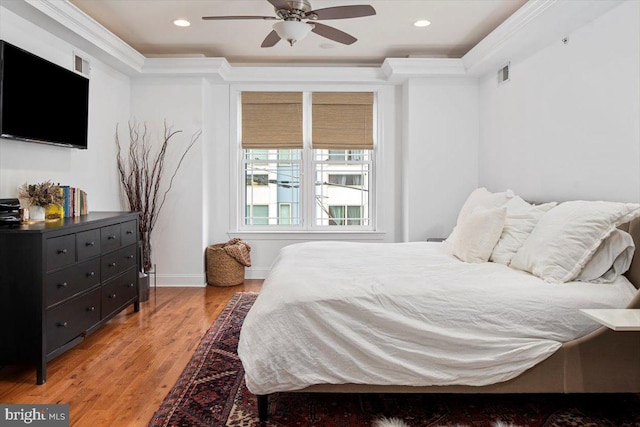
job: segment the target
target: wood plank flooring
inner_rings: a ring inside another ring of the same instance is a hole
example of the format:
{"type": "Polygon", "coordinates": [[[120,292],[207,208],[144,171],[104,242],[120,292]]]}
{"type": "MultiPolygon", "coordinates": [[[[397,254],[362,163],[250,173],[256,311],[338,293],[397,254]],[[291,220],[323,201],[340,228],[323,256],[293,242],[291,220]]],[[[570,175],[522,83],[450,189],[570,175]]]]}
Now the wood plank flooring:
{"type": "Polygon", "coordinates": [[[46,384],[39,386],[35,384],[35,368],[24,366],[8,366],[0,369],[0,403],[69,403],[71,426],[105,426],[146,426],[163,399],[174,384],[191,357],[202,337],[235,292],[259,292],[263,280],[246,280],[244,284],[231,287],[179,288],[158,288],[156,297],[152,288],[149,301],[141,304],[140,313],[133,313],[132,307],[128,308],[87,338],[79,345],[48,363],[46,384]]]}

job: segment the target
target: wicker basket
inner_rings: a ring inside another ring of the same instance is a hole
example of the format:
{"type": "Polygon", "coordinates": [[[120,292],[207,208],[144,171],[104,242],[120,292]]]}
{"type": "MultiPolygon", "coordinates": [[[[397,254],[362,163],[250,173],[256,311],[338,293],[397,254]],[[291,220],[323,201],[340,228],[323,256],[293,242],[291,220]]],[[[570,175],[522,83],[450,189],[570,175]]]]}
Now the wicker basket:
{"type": "Polygon", "coordinates": [[[227,254],[223,248],[224,244],[215,244],[207,247],[206,252],[206,264],[207,284],[217,286],[233,286],[243,283],[244,279],[245,267],[243,265],[227,254]]]}

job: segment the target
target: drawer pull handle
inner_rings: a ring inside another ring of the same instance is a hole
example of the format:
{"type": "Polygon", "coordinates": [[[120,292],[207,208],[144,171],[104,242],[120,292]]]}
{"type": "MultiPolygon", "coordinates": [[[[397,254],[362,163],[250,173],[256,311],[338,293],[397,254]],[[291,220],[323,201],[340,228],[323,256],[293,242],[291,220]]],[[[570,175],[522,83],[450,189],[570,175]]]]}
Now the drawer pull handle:
{"type": "Polygon", "coordinates": [[[110,295],[109,296],[110,299],[114,299],[116,298],[116,294],[114,293],[110,295]]]}
{"type": "Polygon", "coordinates": [[[67,254],[67,249],[60,249],[62,250],[58,250],[57,252],[60,256],[61,255],[67,254]]]}
{"type": "Polygon", "coordinates": [[[62,282],[64,283],[60,283],[56,286],[59,288],[66,288],[68,286],[67,282],[62,282]]]}
{"type": "Polygon", "coordinates": [[[88,312],[92,312],[95,311],[95,306],[90,306],[92,307],[88,307],[87,310],[88,312]]]}
{"type": "Polygon", "coordinates": [[[92,247],[95,246],[95,242],[91,241],[92,242],[86,242],[86,244],[84,244],[88,247],[92,247]]]}
{"type": "Polygon", "coordinates": [[[131,230],[126,230],[126,234],[129,235],[133,234],[133,231],[131,230]]]}
{"type": "Polygon", "coordinates": [[[115,240],[116,238],[116,236],[114,235],[109,235],[108,238],[108,240],[115,240]]]}
{"type": "Polygon", "coordinates": [[[59,322],[57,326],[60,327],[67,327],[68,325],[68,323],[66,322],[59,322]]]}
{"type": "Polygon", "coordinates": [[[109,267],[114,267],[116,266],[116,262],[111,262],[113,263],[109,263],[108,266],[109,267]]]}
{"type": "Polygon", "coordinates": [[[93,271],[86,274],[87,277],[91,277],[95,276],[95,274],[93,271]]]}
{"type": "Polygon", "coordinates": [[[129,283],[128,286],[129,288],[133,288],[134,287],[134,283],[129,283]]]}
{"type": "Polygon", "coordinates": [[[133,259],[134,257],[134,255],[129,255],[128,254],[127,259],[133,259]]]}

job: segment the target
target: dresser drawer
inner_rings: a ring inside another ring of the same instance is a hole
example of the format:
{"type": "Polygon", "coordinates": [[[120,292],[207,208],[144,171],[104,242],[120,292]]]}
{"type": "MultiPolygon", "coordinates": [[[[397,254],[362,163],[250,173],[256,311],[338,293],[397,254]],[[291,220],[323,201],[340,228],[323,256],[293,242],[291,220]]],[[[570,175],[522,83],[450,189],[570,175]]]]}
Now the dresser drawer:
{"type": "Polygon", "coordinates": [[[130,245],[136,243],[138,230],[137,227],[137,220],[126,222],[121,224],[121,242],[122,246],[130,245]]]}
{"type": "Polygon", "coordinates": [[[46,240],[46,257],[47,271],[66,266],[75,263],[75,234],[52,238],[46,240]]]}
{"type": "Polygon", "coordinates": [[[101,276],[103,281],[107,280],[121,273],[131,267],[137,265],[136,255],[137,249],[136,245],[131,245],[127,247],[106,255],[103,255],[101,259],[101,276]]]}
{"type": "Polygon", "coordinates": [[[116,249],[121,247],[121,224],[115,224],[115,225],[104,227],[102,227],[100,231],[101,237],[101,248],[103,253],[116,249]]]}
{"type": "Polygon", "coordinates": [[[100,255],[101,251],[101,238],[99,229],[89,230],[90,231],[81,232],[76,235],[76,244],[77,260],[79,261],[100,255]]]}
{"type": "Polygon", "coordinates": [[[138,271],[134,268],[132,268],[124,274],[102,285],[102,314],[103,318],[107,316],[114,311],[118,309],[128,301],[137,296],[137,277],[138,271]]]}
{"type": "Polygon", "coordinates": [[[75,338],[101,320],[101,293],[99,288],[94,291],[72,300],[52,309],[47,311],[46,316],[46,330],[47,354],[75,338]]]}
{"type": "Polygon", "coordinates": [[[46,278],[46,303],[47,307],[62,301],[76,294],[83,292],[100,283],[100,258],[95,259],[84,262],[54,273],[48,274],[46,278]]]}

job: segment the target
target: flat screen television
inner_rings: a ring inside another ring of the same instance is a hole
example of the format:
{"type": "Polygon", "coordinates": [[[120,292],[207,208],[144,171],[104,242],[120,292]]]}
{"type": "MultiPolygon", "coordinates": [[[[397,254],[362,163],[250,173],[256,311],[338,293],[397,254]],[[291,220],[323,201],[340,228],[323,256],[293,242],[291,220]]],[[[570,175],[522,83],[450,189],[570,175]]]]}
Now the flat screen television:
{"type": "Polygon", "coordinates": [[[57,65],[0,39],[0,136],[6,138],[86,149],[87,145],[89,88],[89,80],[80,74],[57,65]]]}

